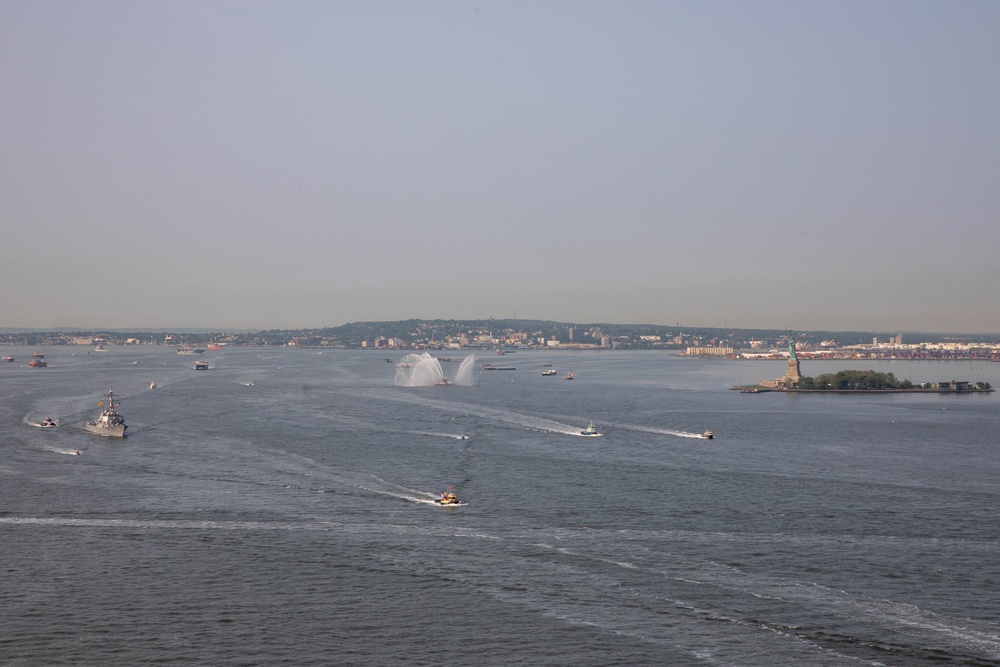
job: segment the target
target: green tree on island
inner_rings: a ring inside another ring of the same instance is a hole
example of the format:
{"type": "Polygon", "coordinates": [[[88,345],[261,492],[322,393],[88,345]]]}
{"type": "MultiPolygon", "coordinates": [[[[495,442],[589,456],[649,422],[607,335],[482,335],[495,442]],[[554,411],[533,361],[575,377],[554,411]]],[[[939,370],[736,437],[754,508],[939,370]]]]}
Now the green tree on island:
{"type": "Polygon", "coordinates": [[[825,390],[868,390],[909,389],[914,387],[910,380],[897,380],[893,373],[883,373],[870,370],[865,371],[845,370],[834,374],[828,373],[813,377],[801,377],[795,386],[800,389],[825,390]]]}

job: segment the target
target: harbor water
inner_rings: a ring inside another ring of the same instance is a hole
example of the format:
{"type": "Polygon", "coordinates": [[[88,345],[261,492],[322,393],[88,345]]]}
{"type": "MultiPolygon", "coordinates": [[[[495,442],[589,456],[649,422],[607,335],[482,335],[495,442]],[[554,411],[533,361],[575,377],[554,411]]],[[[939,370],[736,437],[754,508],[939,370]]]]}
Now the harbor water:
{"type": "MultiPolygon", "coordinates": [[[[383,352],[241,347],[205,352],[206,372],[170,347],[114,347],[97,354],[78,347],[7,348],[16,362],[0,364],[0,649],[1,665],[581,665],[1000,665],[1000,412],[995,394],[742,394],[728,388],[784,374],[784,362],[705,361],[656,352],[544,351],[478,355],[473,382],[446,386],[396,387],[396,361],[383,352]],[[83,431],[111,389],[128,424],[127,438],[103,438],[83,431]],[[441,508],[433,500],[451,485],[462,505],[441,508]],[[26,368],[33,351],[44,352],[48,368],[26,368]],[[56,428],[35,427],[48,416],[59,422],[56,428]],[[592,421],[601,436],[580,435],[592,421]],[[513,370],[485,370],[487,362],[513,370]]],[[[913,381],[984,380],[1000,388],[1000,364],[977,362],[802,362],[805,375],[848,369],[889,371],[913,381]]],[[[467,353],[450,352],[442,374],[451,378],[467,353]]]]}

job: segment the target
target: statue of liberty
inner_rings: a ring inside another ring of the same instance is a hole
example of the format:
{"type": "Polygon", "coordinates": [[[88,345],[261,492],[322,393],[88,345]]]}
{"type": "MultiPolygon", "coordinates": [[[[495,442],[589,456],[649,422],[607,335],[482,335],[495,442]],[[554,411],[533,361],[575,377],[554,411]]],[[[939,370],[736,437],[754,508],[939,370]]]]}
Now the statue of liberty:
{"type": "Polygon", "coordinates": [[[795,386],[801,377],[800,372],[799,361],[796,353],[794,337],[791,331],[789,331],[789,358],[787,364],[787,370],[784,380],[788,386],[795,386]]]}

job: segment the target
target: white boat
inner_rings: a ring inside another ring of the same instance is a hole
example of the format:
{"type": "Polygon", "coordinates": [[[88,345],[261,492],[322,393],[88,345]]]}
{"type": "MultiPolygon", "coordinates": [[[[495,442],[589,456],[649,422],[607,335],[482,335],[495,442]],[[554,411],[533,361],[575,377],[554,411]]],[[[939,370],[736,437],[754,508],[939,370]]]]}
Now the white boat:
{"type": "Polygon", "coordinates": [[[94,350],[96,352],[106,352],[108,351],[106,347],[102,344],[97,344],[94,350]]]}
{"type": "Polygon", "coordinates": [[[203,360],[199,360],[195,362],[194,367],[195,370],[208,370],[209,366],[208,362],[203,360]]]}
{"type": "Polygon", "coordinates": [[[151,380],[150,387],[149,387],[152,391],[152,389],[156,389],[157,385],[154,379],[152,382],[151,380]]]}
{"type": "MultiPolygon", "coordinates": [[[[114,401],[113,392],[109,390],[107,406],[96,420],[92,422],[88,422],[84,425],[84,429],[88,431],[102,436],[113,437],[124,437],[127,426],[122,415],[116,411],[118,406],[114,401]]],[[[99,402],[98,406],[103,406],[103,402],[99,402]]]]}
{"type": "Polygon", "coordinates": [[[58,422],[48,417],[38,423],[34,424],[34,426],[42,428],[53,428],[58,426],[58,422]]]}
{"type": "Polygon", "coordinates": [[[541,375],[544,376],[552,376],[556,375],[556,370],[554,369],[547,369],[549,370],[542,371],[541,375]]]}
{"type": "Polygon", "coordinates": [[[705,439],[714,439],[714,435],[712,431],[708,430],[704,431],[704,432],[701,437],[705,439]]]}
{"type": "Polygon", "coordinates": [[[597,430],[593,422],[590,423],[585,429],[580,432],[580,435],[585,436],[599,436],[600,434],[597,430]]]}

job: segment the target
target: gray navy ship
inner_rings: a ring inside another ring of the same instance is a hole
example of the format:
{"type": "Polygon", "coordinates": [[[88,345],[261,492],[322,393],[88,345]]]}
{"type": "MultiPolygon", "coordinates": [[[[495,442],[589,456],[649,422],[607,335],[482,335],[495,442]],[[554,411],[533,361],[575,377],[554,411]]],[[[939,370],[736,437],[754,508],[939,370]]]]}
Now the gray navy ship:
{"type": "Polygon", "coordinates": [[[87,422],[84,426],[85,430],[102,436],[117,437],[124,437],[127,426],[123,417],[117,410],[117,406],[114,401],[113,392],[109,390],[107,406],[96,420],[92,422],[87,422]]]}

